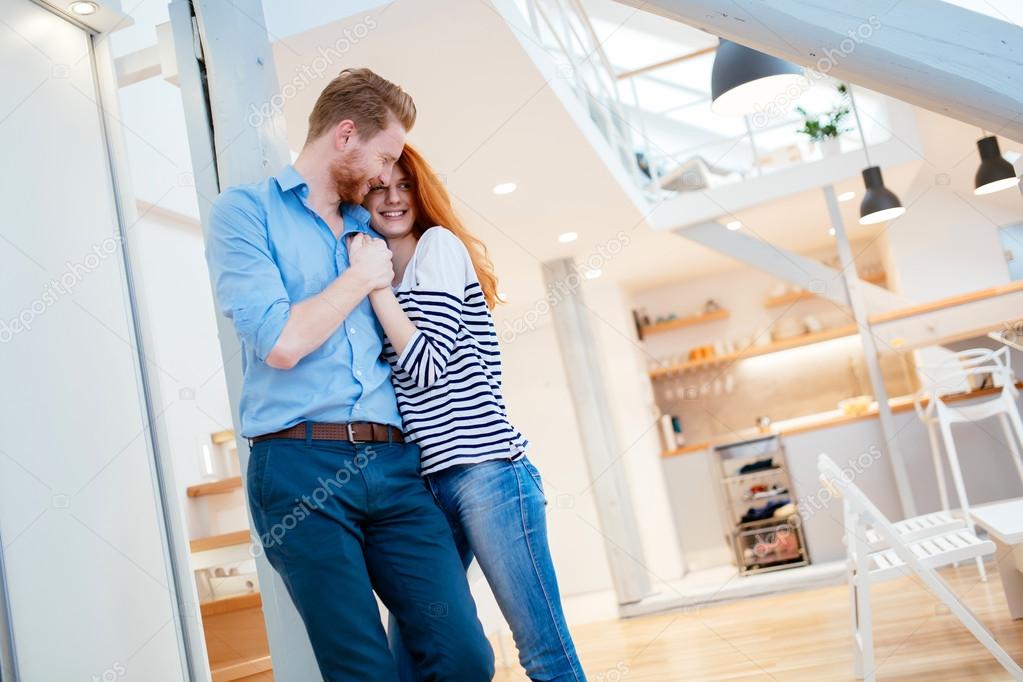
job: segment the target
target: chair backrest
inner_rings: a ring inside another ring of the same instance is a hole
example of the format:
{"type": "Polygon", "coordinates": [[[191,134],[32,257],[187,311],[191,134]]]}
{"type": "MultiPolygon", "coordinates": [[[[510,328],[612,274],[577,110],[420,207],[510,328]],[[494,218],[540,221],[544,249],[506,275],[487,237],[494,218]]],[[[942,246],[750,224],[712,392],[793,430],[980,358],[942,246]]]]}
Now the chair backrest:
{"type": "MultiPolygon", "coordinates": [[[[931,401],[940,400],[945,397],[978,389],[989,378],[993,387],[1002,387],[1015,394],[1015,378],[1008,353],[1009,349],[1004,347],[997,349],[980,348],[964,350],[947,356],[941,360],[932,364],[920,364],[917,368],[921,389],[917,397],[921,394],[931,401]]],[[[933,411],[933,405],[928,405],[928,412],[933,411]]]]}
{"type": "MultiPolygon", "coordinates": [[[[835,496],[843,499],[843,503],[862,516],[866,522],[873,524],[881,535],[886,535],[881,530],[887,525],[892,535],[897,536],[898,532],[887,518],[859,488],[852,481],[853,476],[842,470],[828,455],[821,453],[818,457],[818,467],[821,483],[835,496]]],[[[846,529],[847,534],[853,529],[846,529]]],[[[884,538],[890,542],[890,538],[884,538]]]]}

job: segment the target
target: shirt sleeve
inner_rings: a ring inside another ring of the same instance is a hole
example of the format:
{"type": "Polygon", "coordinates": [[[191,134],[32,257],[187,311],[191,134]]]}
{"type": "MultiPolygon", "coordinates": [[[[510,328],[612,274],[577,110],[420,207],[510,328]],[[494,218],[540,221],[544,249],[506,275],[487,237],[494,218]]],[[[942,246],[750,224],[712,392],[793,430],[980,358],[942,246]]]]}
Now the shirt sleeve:
{"type": "Polygon", "coordinates": [[[406,314],[417,329],[396,363],[422,388],[428,388],[444,376],[455,349],[465,294],[467,265],[472,267],[468,253],[461,241],[445,227],[433,227],[425,233],[418,244],[412,288],[406,292],[399,292],[398,298],[406,314]]]}
{"type": "Polygon", "coordinates": [[[256,201],[242,189],[227,189],[212,205],[205,257],[210,268],[219,310],[232,321],[241,342],[252,349],[259,360],[264,363],[276,343],[289,317],[291,302],[270,249],[265,218],[256,201]]]}

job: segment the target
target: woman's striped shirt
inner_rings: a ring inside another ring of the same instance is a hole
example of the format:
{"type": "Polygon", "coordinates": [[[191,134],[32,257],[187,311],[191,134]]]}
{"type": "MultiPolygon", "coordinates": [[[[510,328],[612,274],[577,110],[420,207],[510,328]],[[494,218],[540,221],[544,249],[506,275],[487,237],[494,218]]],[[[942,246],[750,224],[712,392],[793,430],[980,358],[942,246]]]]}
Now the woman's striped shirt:
{"type": "Polygon", "coordinates": [[[394,294],[408,317],[417,329],[399,358],[389,340],[385,340],[383,354],[393,368],[392,377],[407,439],[421,446],[421,474],[435,473],[453,465],[475,463],[500,458],[517,459],[523,455],[529,442],[510,424],[501,388],[501,360],[495,326],[467,250],[453,233],[439,225],[425,230],[394,294]]]}

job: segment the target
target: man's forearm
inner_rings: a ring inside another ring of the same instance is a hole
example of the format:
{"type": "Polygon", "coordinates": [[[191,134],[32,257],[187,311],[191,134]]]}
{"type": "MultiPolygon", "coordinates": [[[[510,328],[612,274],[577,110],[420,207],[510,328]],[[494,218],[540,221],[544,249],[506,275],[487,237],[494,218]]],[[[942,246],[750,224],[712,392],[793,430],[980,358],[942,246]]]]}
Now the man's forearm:
{"type": "Polygon", "coordinates": [[[352,311],[367,295],[371,289],[369,284],[353,270],[349,269],[327,286],[321,293],[291,305],[287,322],[277,342],[266,360],[267,364],[277,369],[291,369],[304,357],[322,345],[337,329],[352,311]]]}

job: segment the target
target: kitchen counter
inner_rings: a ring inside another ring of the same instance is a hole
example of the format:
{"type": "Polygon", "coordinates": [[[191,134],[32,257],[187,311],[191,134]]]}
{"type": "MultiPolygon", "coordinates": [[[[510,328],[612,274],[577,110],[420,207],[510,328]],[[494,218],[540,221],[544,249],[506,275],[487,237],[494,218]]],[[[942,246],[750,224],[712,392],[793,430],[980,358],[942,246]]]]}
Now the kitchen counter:
{"type": "MultiPolygon", "coordinates": [[[[846,555],[842,541],[842,507],[820,486],[816,457],[823,452],[854,473],[856,483],[891,520],[903,519],[899,498],[874,403],[864,414],[850,416],[834,410],[773,423],[772,430],[782,436],[794,488],[792,494],[798,503],[812,563],[840,560],[846,555]]],[[[720,487],[711,448],[764,435],[754,427],[667,452],[662,460],[676,527],[686,560],[692,571],[726,564],[732,560],[719,517],[720,487]]],[[[977,505],[996,500],[1023,496],[1023,488],[997,421],[957,424],[954,432],[963,473],[971,504],[977,505]]],[[[918,514],[940,509],[932,453],[926,428],[913,412],[912,397],[903,396],[891,399],[896,431],[905,464],[910,474],[918,514]]],[[[950,398],[954,400],[967,400],[993,394],[997,389],[986,389],[950,398]]]]}
{"type": "MultiPolygon", "coordinates": [[[[837,409],[774,422],[768,432],[752,427],[722,435],[715,438],[662,452],[662,457],[672,457],[705,451],[713,447],[751,439],[772,433],[783,435],[789,435],[875,418],[879,412],[877,402],[872,402],[868,409],[860,414],[848,415],[837,409]]],[[[913,396],[900,396],[888,400],[893,414],[913,410],[913,396]]],[[[989,388],[947,397],[946,402],[955,402],[994,394],[1001,389],[989,388]]],[[[1023,388],[1023,381],[1016,383],[1018,388],[1023,388]]]]}

